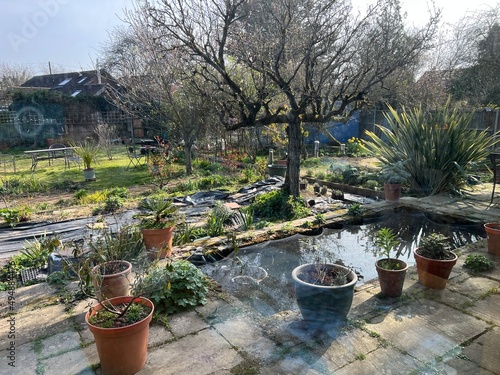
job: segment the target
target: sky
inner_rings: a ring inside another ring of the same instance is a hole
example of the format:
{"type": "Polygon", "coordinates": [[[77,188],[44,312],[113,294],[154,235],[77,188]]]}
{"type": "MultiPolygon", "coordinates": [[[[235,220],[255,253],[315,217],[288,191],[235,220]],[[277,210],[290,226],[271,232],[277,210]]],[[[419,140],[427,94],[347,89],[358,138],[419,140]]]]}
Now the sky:
{"type": "MultiPolygon", "coordinates": [[[[94,69],[101,46],[109,40],[108,31],[121,24],[120,18],[125,7],[131,8],[134,0],[0,0],[0,64],[28,66],[34,74],[43,74],[48,72],[49,61],[54,70],[73,71],[94,69]]],[[[443,19],[451,23],[455,22],[469,11],[495,6],[499,0],[435,0],[435,5],[443,10],[443,19]]],[[[409,22],[419,25],[427,18],[427,0],[401,0],[403,10],[407,12],[409,22]]],[[[376,0],[352,0],[356,7],[367,2],[371,3],[376,0]]]]}

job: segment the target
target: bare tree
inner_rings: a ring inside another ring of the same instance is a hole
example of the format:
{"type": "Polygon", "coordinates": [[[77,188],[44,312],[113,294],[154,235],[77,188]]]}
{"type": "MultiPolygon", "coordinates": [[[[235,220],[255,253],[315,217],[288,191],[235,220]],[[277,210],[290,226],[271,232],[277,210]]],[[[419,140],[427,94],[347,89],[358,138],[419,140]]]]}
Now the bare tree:
{"type": "Polygon", "coordinates": [[[119,29],[115,30],[108,46],[104,48],[107,68],[119,77],[126,90],[113,92],[113,99],[119,106],[140,113],[158,133],[163,133],[166,137],[165,141],[170,144],[182,144],[184,150],[186,173],[192,174],[192,164],[191,157],[194,144],[204,133],[212,111],[206,100],[200,96],[197,79],[190,74],[185,72],[186,67],[176,58],[176,54],[170,53],[158,52],[154,43],[156,36],[155,31],[144,27],[140,19],[134,17],[135,12],[130,12],[125,16],[129,24],[129,29],[119,29]]]}
{"type": "Polygon", "coordinates": [[[138,2],[134,15],[154,36],[155,51],[165,56],[174,53],[184,57],[184,66],[190,67],[192,74],[202,76],[206,83],[201,89],[217,109],[220,119],[228,130],[279,123],[288,123],[288,165],[286,186],[291,196],[299,196],[300,153],[302,137],[302,122],[325,123],[335,118],[348,116],[361,107],[368,92],[396,70],[414,61],[428,47],[435,31],[437,16],[431,18],[426,26],[417,30],[405,30],[398,0],[379,0],[363,15],[353,14],[349,0],[284,0],[278,1],[252,0],[163,0],[152,2],[143,0],[138,2]]]}
{"type": "Polygon", "coordinates": [[[105,151],[107,156],[109,160],[112,160],[112,155],[111,151],[113,140],[117,137],[118,133],[117,129],[115,125],[111,125],[101,122],[97,124],[94,130],[98,137],[98,141],[101,148],[105,151]]]}
{"type": "Polygon", "coordinates": [[[4,63],[0,63],[0,96],[3,96],[9,88],[16,87],[27,81],[32,75],[31,69],[29,67],[22,65],[10,64],[4,63]]]}

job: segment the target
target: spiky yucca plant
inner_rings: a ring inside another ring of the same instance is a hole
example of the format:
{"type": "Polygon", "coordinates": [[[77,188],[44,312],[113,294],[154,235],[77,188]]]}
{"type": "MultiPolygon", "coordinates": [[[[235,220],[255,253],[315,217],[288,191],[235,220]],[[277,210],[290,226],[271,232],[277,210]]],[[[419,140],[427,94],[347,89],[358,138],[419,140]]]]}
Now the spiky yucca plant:
{"type": "Polygon", "coordinates": [[[419,195],[431,195],[446,191],[457,191],[465,183],[464,172],[471,163],[483,161],[488,155],[492,146],[498,142],[498,138],[491,136],[486,130],[478,131],[468,127],[474,114],[462,112],[448,101],[443,107],[438,110],[430,112],[424,112],[421,107],[410,110],[404,109],[400,112],[389,106],[389,113],[385,116],[391,129],[377,125],[381,133],[381,137],[370,131],[365,132],[372,139],[365,142],[365,147],[375,155],[383,164],[389,164],[405,160],[405,167],[410,175],[408,181],[411,191],[419,195]]]}

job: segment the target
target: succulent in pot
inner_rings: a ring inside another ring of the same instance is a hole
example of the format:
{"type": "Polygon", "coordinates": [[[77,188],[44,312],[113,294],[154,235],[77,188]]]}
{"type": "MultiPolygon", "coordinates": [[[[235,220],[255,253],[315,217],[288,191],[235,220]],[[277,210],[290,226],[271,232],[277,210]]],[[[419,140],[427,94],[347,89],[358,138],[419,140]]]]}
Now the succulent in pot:
{"type": "Polygon", "coordinates": [[[155,257],[164,258],[172,255],[172,243],[174,227],[179,217],[178,212],[178,208],[174,205],[172,200],[159,197],[145,198],[139,206],[142,212],[135,217],[140,218],[140,226],[146,248],[153,253],[155,257]]]}
{"type": "Polygon", "coordinates": [[[401,194],[402,185],[410,176],[409,172],[405,169],[405,163],[402,161],[398,161],[399,162],[385,164],[382,168],[379,174],[379,178],[384,184],[385,198],[387,202],[398,202],[401,194]]]}
{"type": "Polygon", "coordinates": [[[421,238],[419,246],[414,251],[418,275],[418,279],[421,284],[432,289],[443,289],[445,288],[452,269],[456,262],[458,257],[450,248],[447,237],[441,234],[436,233],[432,233],[421,238]]]}

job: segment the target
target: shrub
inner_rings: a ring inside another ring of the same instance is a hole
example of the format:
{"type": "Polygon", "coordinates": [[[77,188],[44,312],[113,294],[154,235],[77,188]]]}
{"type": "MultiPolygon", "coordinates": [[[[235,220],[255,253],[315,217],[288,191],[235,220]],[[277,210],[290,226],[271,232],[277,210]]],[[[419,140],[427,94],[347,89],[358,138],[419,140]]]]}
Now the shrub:
{"type": "Polygon", "coordinates": [[[402,160],[406,161],[405,168],[410,174],[408,181],[411,191],[418,195],[431,195],[446,191],[457,191],[465,182],[464,173],[471,164],[487,158],[491,148],[498,142],[500,138],[491,137],[486,130],[479,131],[468,128],[474,113],[461,113],[457,107],[452,108],[449,100],[440,110],[429,112],[424,112],[421,107],[410,110],[403,109],[401,114],[389,106],[390,113],[385,116],[388,122],[390,129],[383,126],[376,125],[383,135],[379,136],[369,130],[365,133],[372,139],[366,142],[366,147],[375,154],[377,158],[385,164],[390,164],[402,160]]]}
{"type": "Polygon", "coordinates": [[[184,260],[179,260],[160,268],[154,268],[149,271],[147,275],[134,286],[134,294],[141,294],[153,301],[157,313],[164,313],[168,314],[188,309],[206,303],[206,296],[208,292],[209,281],[198,268],[189,262],[184,260]]]}
{"type": "Polygon", "coordinates": [[[256,215],[262,219],[265,219],[273,221],[284,220],[292,220],[305,217],[309,215],[310,211],[302,199],[295,199],[291,196],[287,195],[284,190],[277,190],[262,194],[256,197],[255,202],[251,205],[256,215]]]}

